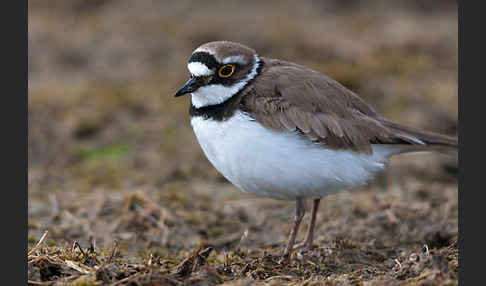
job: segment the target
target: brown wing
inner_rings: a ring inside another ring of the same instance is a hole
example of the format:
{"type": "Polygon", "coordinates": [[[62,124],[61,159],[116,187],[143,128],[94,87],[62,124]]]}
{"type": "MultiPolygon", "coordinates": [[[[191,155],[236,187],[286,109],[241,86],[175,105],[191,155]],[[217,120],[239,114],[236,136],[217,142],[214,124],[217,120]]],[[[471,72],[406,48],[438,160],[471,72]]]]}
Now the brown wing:
{"type": "MultiPolygon", "coordinates": [[[[280,131],[297,131],[304,135],[310,140],[322,143],[327,147],[335,149],[349,149],[370,154],[372,151],[371,144],[402,144],[425,145],[429,143],[416,136],[423,134],[410,128],[399,130],[402,126],[388,122],[354,93],[330,78],[308,68],[288,62],[264,58],[265,65],[261,74],[253,81],[253,86],[242,99],[241,108],[261,124],[267,128],[280,131]]],[[[431,136],[432,141],[436,139],[435,134],[425,133],[431,136]]],[[[448,136],[441,136],[445,137],[446,145],[450,143],[448,136]]]]}

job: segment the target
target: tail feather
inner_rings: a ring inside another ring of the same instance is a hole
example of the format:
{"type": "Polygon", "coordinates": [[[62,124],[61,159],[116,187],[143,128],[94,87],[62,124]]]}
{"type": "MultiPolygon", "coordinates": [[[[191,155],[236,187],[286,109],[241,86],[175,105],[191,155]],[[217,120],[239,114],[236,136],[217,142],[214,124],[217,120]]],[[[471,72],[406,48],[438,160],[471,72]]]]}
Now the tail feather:
{"type": "Polygon", "coordinates": [[[440,152],[441,153],[450,154],[457,151],[458,147],[458,137],[440,134],[432,132],[425,131],[421,131],[413,128],[390,122],[386,122],[387,127],[395,131],[397,134],[396,136],[402,140],[410,144],[408,148],[405,148],[404,152],[424,151],[428,151],[428,150],[440,152]]]}

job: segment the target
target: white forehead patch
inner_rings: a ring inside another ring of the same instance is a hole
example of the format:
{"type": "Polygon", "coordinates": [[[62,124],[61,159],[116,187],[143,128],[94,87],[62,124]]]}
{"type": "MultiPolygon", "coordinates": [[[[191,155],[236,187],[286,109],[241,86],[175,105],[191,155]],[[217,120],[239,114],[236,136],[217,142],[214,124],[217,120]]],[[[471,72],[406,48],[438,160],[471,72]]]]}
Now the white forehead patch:
{"type": "Polygon", "coordinates": [[[187,65],[188,69],[192,75],[197,76],[208,76],[213,74],[214,72],[208,68],[205,64],[198,62],[192,62],[187,65]]]}

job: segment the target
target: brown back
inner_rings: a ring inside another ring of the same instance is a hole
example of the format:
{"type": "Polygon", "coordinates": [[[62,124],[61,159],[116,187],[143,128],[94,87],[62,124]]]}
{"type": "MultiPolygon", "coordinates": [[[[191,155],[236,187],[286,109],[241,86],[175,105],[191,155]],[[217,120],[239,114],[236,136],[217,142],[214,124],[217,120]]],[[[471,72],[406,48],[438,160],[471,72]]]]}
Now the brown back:
{"type": "Polygon", "coordinates": [[[312,141],[319,142],[330,148],[337,149],[348,149],[371,154],[371,144],[401,144],[425,146],[430,145],[440,145],[457,147],[457,138],[428,132],[423,132],[387,121],[357,95],[332,79],[308,68],[289,62],[261,57],[264,64],[262,72],[244,92],[240,104],[240,108],[251,115],[254,119],[267,128],[278,131],[297,131],[312,141]]]}

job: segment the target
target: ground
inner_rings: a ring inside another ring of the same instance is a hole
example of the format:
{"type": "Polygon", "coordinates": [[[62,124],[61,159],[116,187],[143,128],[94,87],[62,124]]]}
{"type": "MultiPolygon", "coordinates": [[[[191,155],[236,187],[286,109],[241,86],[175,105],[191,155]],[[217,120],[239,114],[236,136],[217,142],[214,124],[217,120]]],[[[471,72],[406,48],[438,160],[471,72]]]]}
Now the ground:
{"type": "MultiPolygon", "coordinates": [[[[192,50],[204,42],[223,39],[241,42],[255,48],[260,55],[295,61],[329,75],[357,93],[390,120],[428,130],[454,135],[457,127],[457,9],[453,1],[367,1],[366,7],[358,1],[273,1],[213,1],[208,6],[202,1],[87,1],[29,1],[29,122],[28,285],[431,285],[458,285],[458,209],[457,166],[456,157],[430,153],[410,154],[392,158],[388,170],[367,186],[323,198],[318,215],[314,250],[295,253],[290,264],[279,264],[279,258],[292,224],[295,203],[254,197],[238,190],[217,173],[204,156],[189,125],[188,98],[173,98],[174,91],[187,80],[186,62],[192,50]]],[[[306,215],[298,239],[302,239],[310,218],[306,215]]]]}

